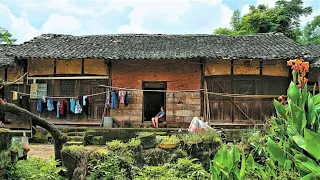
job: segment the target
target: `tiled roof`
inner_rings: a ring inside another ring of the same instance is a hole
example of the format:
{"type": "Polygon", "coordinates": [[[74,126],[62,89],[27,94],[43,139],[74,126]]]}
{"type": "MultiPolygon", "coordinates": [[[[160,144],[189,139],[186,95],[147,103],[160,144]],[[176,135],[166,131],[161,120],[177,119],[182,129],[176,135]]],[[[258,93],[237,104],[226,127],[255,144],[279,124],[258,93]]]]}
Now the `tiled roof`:
{"type": "Polygon", "coordinates": [[[118,59],[185,59],[201,57],[203,58],[236,59],[285,59],[303,57],[310,53],[308,48],[304,47],[282,34],[276,33],[269,33],[267,34],[243,35],[236,36],[218,35],[175,35],[147,34],[129,34],[107,35],[96,35],[78,36],[55,34],[44,34],[22,44],[15,49],[14,55],[20,58],[57,58],[61,59],[84,58],[100,58],[117,60],[118,59]]]}
{"type": "Polygon", "coordinates": [[[310,56],[311,62],[310,66],[312,67],[319,68],[320,66],[320,45],[308,45],[305,47],[309,48],[310,52],[311,50],[311,54],[310,56]]]}
{"type": "Polygon", "coordinates": [[[15,62],[14,60],[15,60],[14,56],[11,56],[7,55],[8,51],[10,51],[12,48],[12,46],[8,45],[4,45],[0,44],[0,67],[9,67],[14,66],[15,62]]]}

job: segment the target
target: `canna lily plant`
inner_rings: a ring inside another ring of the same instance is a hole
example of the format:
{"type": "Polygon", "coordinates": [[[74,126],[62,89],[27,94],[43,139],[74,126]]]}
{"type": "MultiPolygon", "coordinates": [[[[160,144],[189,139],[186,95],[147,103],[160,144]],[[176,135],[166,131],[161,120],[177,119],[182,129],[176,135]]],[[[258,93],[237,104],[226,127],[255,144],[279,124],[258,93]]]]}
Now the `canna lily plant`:
{"type": "Polygon", "coordinates": [[[304,177],[301,179],[316,179],[320,178],[320,137],[319,126],[320,116],[317,111],[320,107],[320,94],[315,95],[315,87],[312,94],[308,91],[307,86],[308,79],[307,79],[306,75],[309,71],[309,63],[301,59],[297,59],[288,61],[288,66],[292,67],[292,73],[293,79],[291,82],[287,91],[287,96],[280,96],[278,100],[274,100],[274,105],[278,116],[271,118],[272,122],[271,123],[276,127],[278,136],[275,135],[274,131],[266,131],[269,135],[267,146],[268,151],[271,156],[278,164],[280,166],[286,169],[297,169],[304,177]]]}

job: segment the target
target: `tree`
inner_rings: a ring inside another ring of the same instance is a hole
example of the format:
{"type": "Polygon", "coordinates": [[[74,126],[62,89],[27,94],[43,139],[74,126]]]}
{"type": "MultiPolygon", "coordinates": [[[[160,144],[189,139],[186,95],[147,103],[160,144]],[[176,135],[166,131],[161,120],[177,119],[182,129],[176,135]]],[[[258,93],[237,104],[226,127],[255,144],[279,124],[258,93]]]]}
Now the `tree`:
{"type": "Polygon", "coordinates": [[[298,36],[298,42],[304,45],[309,44],[316,44],[320,45],[320,15],[317,16],[316,15],[312,21],[307,23],[305,27],[301,30],[300,29],[296,31],[296,36],[298,36]]]}
{"type": "Polygon", "coordinates": [[[13,38],[11,33],[7,30],[3,28],[0,27],[0,44],[7,43],[7,44],[11,44],[17,41],[16,40],[16,39],[13,38]]]}
{"type": "Polygon", "coordinates": [[[306,16],[312,13],[312,7],[303,7],[303,3],[302,0],[293,0],[289,1],[283,0],[278,0],[276,3],[274,8],[270,8],[265,5],[251,6],[249,13],[241,17],[239,9],[235,11],[231,19],[231,29],[225,28],[219,28],[214,31],[215,34],[226,34],[230,35],[243,34],[265,33],[272,32],[281,32],[291,38],[296,39],[296,30],[300,27],[300,22],[299,20],[301,16],[306,16]]]}

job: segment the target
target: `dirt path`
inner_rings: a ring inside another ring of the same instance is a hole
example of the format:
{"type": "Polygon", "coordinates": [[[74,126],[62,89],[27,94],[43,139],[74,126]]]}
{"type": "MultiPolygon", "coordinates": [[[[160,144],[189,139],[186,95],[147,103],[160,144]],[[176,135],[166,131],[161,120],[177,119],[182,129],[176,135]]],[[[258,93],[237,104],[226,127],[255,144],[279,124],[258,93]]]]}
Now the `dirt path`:
{"type": "Polygon", "coordinates": [[[53,158],[54,156],[54,148],[53,144],[30,144],[30,150],[28,154],[29,157],[36,157],[47,158],[45,159],[49,158],[53,158]]]}

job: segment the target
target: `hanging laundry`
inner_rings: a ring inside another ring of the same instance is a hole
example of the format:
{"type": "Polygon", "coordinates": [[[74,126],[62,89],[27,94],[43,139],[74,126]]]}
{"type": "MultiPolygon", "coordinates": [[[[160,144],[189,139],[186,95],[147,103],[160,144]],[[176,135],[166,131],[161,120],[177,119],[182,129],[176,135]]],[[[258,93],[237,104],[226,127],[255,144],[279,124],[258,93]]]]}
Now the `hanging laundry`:
{"type": "Polygon", "coordinates": [[[12,100],[18,100],[18,92],[14,91],[12,93],[12,100]]]}
{"type": "Polygon", "coordinates": [[[66,99],[66,112],[69,112],[70,110],[70,99],[68,102],[66,99]]]}
{"type": "Polygon", "coordinates": [[[83,106],[87,105],[86,104],[86,102],[87,96],[83,96],[83,106]]]}
{"type": "Polygon", "coordinates": [[[121,90],[119,92],[120,103],[119,101],[120,104],[124,104],[125,95],[125,91],[121,90]]]}
{"type": "Polygon", "coordinates": [[[51,98],[50,97],[47,101],[47,110],[49,111],[53,111],[54,110],[53,99],[51,98]]]}
{"type": "Polygon", "coordinates": [[[42,100],[43,99],[39,98],[37,104],[37,110],[40,114],[42,112],[43,108],[42,100]]]}
{"type": "Polygon", "coordinates": [[[29,101],[29,97],[27,96],[21,96],[19,97],[19,101],[20,107],[21,107],[29,111],[30,111],[29,101]]]}
{"type": "Polygon", "coordinates": [[[79,114],[83,111],[82,110],[79,100],[76,101],[75,110],[75,114],[79,114]]]}
{"type": "Polygon", "coordinates": [[[112,94],[112,109],[116,109],[117,108],[118,98],[117,100],[117,95],[115,91],[112,91],[111,96],[112,94]]]}
{"type": "Polygon", "coordinates": [[[61,99],[60,104],[60,110],[59,108],[60,112],[60,115],[63,115],[65,110],[66,102],[65,104],[65,99],[61,99]]]}
{"type": "Polygon", "coordinates": [[[85,102],[84,100],[85,103],[82,104],[86,104],[83,106],[83,109],[86,115],[88,116],[89,114],[89,99],[88,98],[84,98],[85,102]]]}
{"type": "Polygon", "coordinates": [[[56,118],[58,118],[59,120],[60,116],[60,102],[57,102],[57,111],[56,118]]]}
{"type": "Polygon", "coordinates": [[[106,95],[105,108],[109,109],[110,107],[110,93],[111,92],[107,91],[106,95]]]}
{"type": "Polygon", "coordinates": [[[79,103],[82,107],[83,105],[83,96],[78,96],[79,103]]]}
{"type": "Polygon", "coordinates": [[[129,102],[129,98],[128,91],[126,91],[125,94],[125,106],[128,106],[129,102]]]}
{"type": "Polygon", "coordinates": [[[70,99],[70,111],[74,113],[75,113],[75,111],[76,101],[74,99],[70,99]]]}

